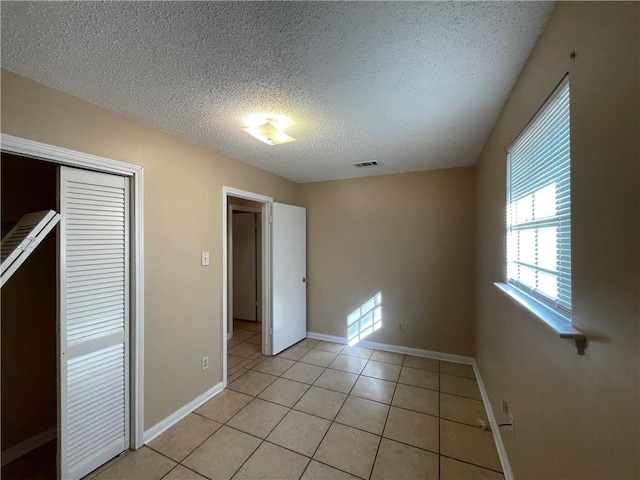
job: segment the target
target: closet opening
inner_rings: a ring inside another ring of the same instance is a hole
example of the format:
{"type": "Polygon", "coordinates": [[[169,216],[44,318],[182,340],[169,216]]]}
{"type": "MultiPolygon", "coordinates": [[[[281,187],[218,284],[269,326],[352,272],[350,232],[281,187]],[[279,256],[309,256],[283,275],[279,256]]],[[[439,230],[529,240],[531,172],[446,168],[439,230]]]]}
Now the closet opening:
{"type": "Polygon", "coordinates": [[[142,389],[143,327],[143,171],[142,167],[3,134],[0,162],[2,241],[1,309],[2,427],[2,478],[62,478],[73,480],[82,478],[125,450],[143,446],[143,393],[142,389]]]}
{"type": "MultiPolygon", "coordinates": [[[[2,478],[40,478],[55,479],[57,475],[58,396],[57,391],[57,265],[57,226],[42,241],[1,288],[1,377],[2,399],[1,420],[2,478]]],[[[57,211],[57,165],[3,152],[0,159],[1,197],[1,234],[3,239],[24,215],[47,210],[57,211]]]]}

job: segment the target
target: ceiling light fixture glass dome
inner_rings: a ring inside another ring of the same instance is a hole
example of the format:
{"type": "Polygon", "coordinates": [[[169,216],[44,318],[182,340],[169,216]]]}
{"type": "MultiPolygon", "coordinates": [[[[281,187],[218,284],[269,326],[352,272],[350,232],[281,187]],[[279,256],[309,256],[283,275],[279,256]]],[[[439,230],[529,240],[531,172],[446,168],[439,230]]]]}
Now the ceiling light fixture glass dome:
{"type": "Polygon", "coordinates": [[[289,117],[274,114],[254,113],[244,118],[243,121],[247,128],[243,130],[263,142],[270,145],[274,145],[291,142],[297,140],[284,132],[284,129],[291,124],[289,117]]]}

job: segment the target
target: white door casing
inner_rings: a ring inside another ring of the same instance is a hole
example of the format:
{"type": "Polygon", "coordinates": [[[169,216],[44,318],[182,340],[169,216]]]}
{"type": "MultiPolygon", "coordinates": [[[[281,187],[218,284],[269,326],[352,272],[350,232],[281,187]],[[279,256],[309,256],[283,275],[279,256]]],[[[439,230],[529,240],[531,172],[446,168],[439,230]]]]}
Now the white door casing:
{"type": "Polygon", "coordinates": [[[268,332],[271,322],[271,243],[271,227],[270,223],[272,198],[270,197],[231,187],[222,186],[222,254],[223,258],[222,267],[222,318],[228,320],[222,322],[222,330],[221,373],[224,385],[227,385],[227,340],[227,335],[230,330],[230,303],[232,282],[229,282],[231,274],[229,269],[231,250],[230,236],[231,220],[231,210],[237,207],[229,205],[229,197],[236,197],[261,203],[261,243],[262,253],[261,258],[262,262],[261,269],[262,280],[261,287],[261,319],[263,323],[263,333],[262,352],[265,356],[271,353],[271,338],[268,332]]]}
{"type": "Polygon", "coordinates": [[[306,337],[306,208],[273,202],[272,207],[272,303],[273,307],[272,324],[272,349],[271,354],[275,355],[306,337]]]}
{"type": "Polygon", "coordinates": [[[65,479],[80,478],[128,448],[130,444],[129,404],[129,183],[126,177],[77,169],[62,166],[60,170],[59,193],[61,219],[60,226],[59,271],[60,393],[59,424],[60,428],[59,447],[61,477],[65,479]]]}

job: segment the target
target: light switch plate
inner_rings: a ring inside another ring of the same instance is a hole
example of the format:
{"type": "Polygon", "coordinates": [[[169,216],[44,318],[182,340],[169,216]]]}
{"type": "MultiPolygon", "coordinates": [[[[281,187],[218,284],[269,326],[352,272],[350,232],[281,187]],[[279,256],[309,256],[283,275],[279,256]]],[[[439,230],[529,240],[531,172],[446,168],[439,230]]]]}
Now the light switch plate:
{"type": "Polygon", "coordinates": [[[205,251],[201,253],[201,265],[204,266],[209,266],[209,252],[207,251],[205,251]]]}

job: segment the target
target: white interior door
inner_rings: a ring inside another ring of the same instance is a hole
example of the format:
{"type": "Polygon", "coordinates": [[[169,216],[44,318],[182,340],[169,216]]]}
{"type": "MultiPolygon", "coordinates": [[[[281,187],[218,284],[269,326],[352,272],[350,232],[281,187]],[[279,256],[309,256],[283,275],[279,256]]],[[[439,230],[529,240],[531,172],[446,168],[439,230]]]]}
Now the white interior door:
{"type": "Polygon", "coordinates": [[[125,177],[87,171],[61,166],[59,192],[61,220],[60,225],[59,273],[60,296],[59,313],[60,345],[60,404],[59,417],[60,433],[58,438],[61,478],[74,480],[82,477],[129,447],[129,353],[128,349],[129,315],[129,244],[128,183],[125,177]]]}
{"type": "Polygon", "coordinates": [[[233,240],[232,250],[233,254],[233,318],[251,321],[257,321],[257,267],[256,214],[251,212],[234,212],[232,218],[233,224],[232,228],[233,240]]]}
{"type": "Polygon", "coordinates": [[[306,337],[306,208],[283,204],[273,203],[272,208],[272,292],[273,304],[272,327],[272,354],[273,356],[306,337]]]}

